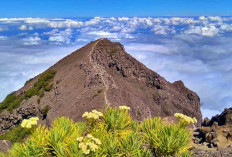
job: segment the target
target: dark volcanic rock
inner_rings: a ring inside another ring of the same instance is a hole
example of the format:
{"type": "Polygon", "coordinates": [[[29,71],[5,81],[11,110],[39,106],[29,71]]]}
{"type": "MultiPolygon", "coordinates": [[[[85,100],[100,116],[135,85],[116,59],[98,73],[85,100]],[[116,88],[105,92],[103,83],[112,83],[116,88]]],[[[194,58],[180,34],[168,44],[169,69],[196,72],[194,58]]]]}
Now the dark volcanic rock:
{"type": "Polygon", "coordinates": [[[208,123],[209,124],[204,124],[207,126],[211,126],[216,122],[217,122],[219,126],[225,125],[227,126],[231,126],[232,128],[232,108],[227,108],[219,115],[217,115],[213,117],[212,118],[208,123]]]}
{"type": "Polygon", "coordinates": [[[0,134],[1,134],[9,130],[9,129],[13,129],[15,127],[20,124],[23,119],[26,119],[30,117],[37,116],[41,117],[41,115],[38,111],[36,107],[36,106],[31,105],[29,106],[20,107],[13,113],[5,114],[0,116],[0,134]]]}
{"type": "Polygon", "coordinates": [[[197,150],[193,150],[194,154],[194,156],[221,156],[223,157],[232,156],[232,127],[231,123],[232,113],[231,114],[232,108],[228,109],[226,109],[219,115],[214,116],[210,121],[207,117],[203,122],[203,127],[199,127],[195,130],[193,140],[194,148],[197,148],[197,150]]]}
{"type": "MultiPolygon", "coordinates": [[[[147,67],[125,52],[123,45],[119,43],[110,41],[106,39],[100,39],[90,43],[64,58],[49,69],[51,69],[57,72],[53,80],[54,86],[50,92],[45,92],[38,105],[36,96],[35,96],[21,103],[22,108],[26,108],[36,103],[36,108],[41,108],[48,104],[51,108],[47,115],[47,120],[50,121],[59,116],[67,116],[75,120],[80,120],[84,112],[94,109],[98,109],[110,104],[113,106],[125,105],[131,107],[131,113],[135,119],[140,120],[150,116],[172,116],[177,112],[183,113],[192,117],[196,117],[200,125],[202,118],[200,107],[200,99],[196,93],[186,88],[181,80],[173,83],[168,82],[161,76],[147,67]]],[[[32,87],[39,77],[37,76],[15,93],[23,95],[28,89],[32,87]]],[[[28,115],[32,115],[39,114],[39,112],[30,111],[24,111],[16,113],[25,118],[24,112],[28,115]]]]}

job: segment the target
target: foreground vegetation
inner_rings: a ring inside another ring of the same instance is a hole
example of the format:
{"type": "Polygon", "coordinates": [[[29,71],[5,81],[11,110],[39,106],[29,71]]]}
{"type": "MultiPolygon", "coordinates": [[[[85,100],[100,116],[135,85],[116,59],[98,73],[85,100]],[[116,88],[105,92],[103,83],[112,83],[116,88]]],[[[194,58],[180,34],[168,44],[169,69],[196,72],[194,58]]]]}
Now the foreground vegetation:
{"type": "MultiPolygon", "coordinates": [[[[49,91],[52,89],[53,85],[54,84],[50,83],[54,76],[55,76],[56,72],[57,71],[52,70],[48,70],[40,76],[38,80],[34,85],[34,86],[27,90],[25,94],[23,95],[16,95],[16,93],[12,93],[7,96],[0,105],[0,114],[3,110],[7,109],[10,113],[11,112],[15,109],[19,107],[21,103],[24,99],[28,99],[33,96],[37,95],[39,96],[38,101],[39,102],[40,102],[40,98],[43,97],[45,91],[49,91]]],[[[30,82],[32,80],[30,80],[26,82],[30,82]]]]}
{"type": "Polygon", "coordinates": [[[133,121],[129,113],[130,108],[125,106],[121,106],[117,108],[108,107],[100,112],[95,110],[91,112],[86,112],[82,115],[86,122],[75,122],[68,118],[62,117],[55,119],[51,127],[47,128],[44,126],[36,126],[38,118],[34,117],[23,121],[20,127],[26,130],[33,130],[29,138],[23,143],[14,143],[13,148],[7,152],[9,153],[0,155],[0,156],[21,157],[27,156],[28,157],[46,156],[69,157],[117,157],[121,156],[126,157],[140,157],[163,156],[191,156],[189,151],[191,138],[190,130],[187,128],[189,124],[196,123],[196,120],[181,114],[175,114],[179,123],[167,124],[159,117],[149,118],[141,122],[133,121]]]}

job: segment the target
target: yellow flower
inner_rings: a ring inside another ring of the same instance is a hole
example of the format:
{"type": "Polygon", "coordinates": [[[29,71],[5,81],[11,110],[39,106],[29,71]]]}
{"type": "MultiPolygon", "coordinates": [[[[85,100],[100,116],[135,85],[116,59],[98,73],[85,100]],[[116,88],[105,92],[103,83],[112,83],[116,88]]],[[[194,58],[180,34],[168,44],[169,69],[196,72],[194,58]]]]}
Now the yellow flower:
{"type": "Polygon", "coordinates": [[[89,142],[85,144],[89,146],[91,150],[95,152],[96,150],[97,148],[98,150],[98,146],[96,144],[89,142]]]}
{"type": "Polygon", "coordinates": [[[86,140],[85,140],[87,143],[82,142],[84,141],[84,138],[85,137],[79,137],[77,138],[77,142],[79,142],[78,146],[83,152],[83,153],[87,155],[88,154],[92,151],[95,152],[98,148],[97,144],[100,145],[101,143],[99,139],[95,138],[90,134],[87,134],[86,138],[88,139],[86,140]]]}
{"type": "Polygon", "coordinates": [[[88,138],[92,139],[94,137],[90,134],[88,134],[87,137],[88,138]]]}
{"type": "Polygon", "coordinates": [[[28,120],[34,121],[38,121],[40,119],[37,117],[32,117],[28,120]]]}
{"type": "Polygon", "coordinates": [[[92,139],[97,143],[95,144],[101,145],[101,143],[99,139],[95,138],[92,139]]]}
{"type": "Polygon", "coordinates": [[[124,106],[119,106],[119,109],[130,110],[130,107],[124,106]]]}
{"type": "Polygon", "coordinates": [[[82,142],[83,141],[83,137],[80,137],[76,139],[78,142],[82,142]]]}
{"type": "Polygon", "coordinates": [[[85,155],[86,153],[86,155],[90,153],[90,150],[88,149],[84,150],[83,151],[85,155]]]}
{"type": "Polygon", "coordinates": [[[197,123],[197,119],[194,117],[193,119],[194,123],[197,123]]]}
{"type": "Polygon", "coordinates": [[[188,125],[192,123],[197,123],[197,121],[195,117],[193,118],[190,117],[180,113],[175,113],[174,116],[182,123],[186,125],[188,125]]]}
{"type": "Polygon", "coordinates": [[[40,119],[37,117],[32,117],[29,119],[24,119],[21,124],[21,127],[30,129],[33,125],[37,125],[37,121],[40,119]]]}
{"type": "Polygon", "coordinates": [[[95,110],[91,111],[93,112],[85,112],[82,117],[88,119],[96,119],[94,120],[100,119],[98,118],[103,116],[103,114],[102,113],[95,110]]]}
{"type": "Polygon", "coordinates": [[[24,119],[21,124],[21,127],[25,128],[27,123],[28,123],[29,120],[28,119],[24,119]]]}
{"type": "Polygon", "coordinates": [[[32,127],[31,123],[27,123],[25,127],[29,129],[32,127]]]}
{"type": "Polygon", "coordinates": [[[100,117],[104,115],[100,112],[96,110],[93,110],[92,113],[94,113],[98,115],[100,117]]]}
{"type": "Polygon", "coordinates": [[[82,117],[84,118],[88,116],[90,114],[87,112],[85,112],[82,117]]]}
{"type": "Polygon", "coordinates": [[[83,149],[82,148],[86,145],[83,143],[79,143],[78,147],[79,145],[79,148],[83,149]]]}
{"type": "Polygon", "coordinates": [[[33,125],[37,125],[37,121],[30,121],[30,124],[33,125]]]}

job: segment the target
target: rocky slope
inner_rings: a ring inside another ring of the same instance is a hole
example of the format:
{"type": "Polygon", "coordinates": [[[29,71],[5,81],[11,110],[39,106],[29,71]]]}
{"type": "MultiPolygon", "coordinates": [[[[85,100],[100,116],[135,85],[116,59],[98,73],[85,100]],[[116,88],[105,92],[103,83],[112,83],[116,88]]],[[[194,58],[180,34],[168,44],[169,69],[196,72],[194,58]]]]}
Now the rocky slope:
{"type": "MultiPolygon", "coordinates": [[[[49,92],[45,92],[38,102],[38,96],[36,95],[22,101],[20,107],[16,109],[10,114],[6,111],[2,112],[0,116],[0,133],[15,126],[24,118],[35,115],[45,119],[41,123],[49,124],[55,117],[62,116],[67,116],[75,120],[80,120],[83,113],[89,110],[102,108],[107,105],[111,105],[115,106],[124,105],[132,107],[131,113],[135,119],[140,120],[150,116],[170,116],[177,112],[180,112],[192,117],[196,117],[200,125],[202,117],[200,109],[200,99],[196,93],[186,88],[181,80],[173,83],[166,81],[163,77],[149,69],[125,52],[123,45],[119,43],[110,41],[106,39],[99,39],[90,43],[74,52],[61,60],[48,70],[56,70],[55,77],[52,79],[53,87],[49,92]],[[45,117],[43,114],[43,110],[45,106],[49,106],[49,110],[45,117]]],[[[32,88],[41,76],[41,74],[28,82],[26,85],[15,93],[25,98],[25,93],[32,88]]]]}
{"type": "Polygon", "coordinates": [[[202,127],[197,128],[194,134],[195,134],[193,140],[194,144],[194,148],[193,153],[194,151],[194,156],[218,156],[227,157],[232,156],[232,108],[227,108],[219,115],[214,116],[210,121],[208,118],[205,118],[203,122],[202,127]]]}

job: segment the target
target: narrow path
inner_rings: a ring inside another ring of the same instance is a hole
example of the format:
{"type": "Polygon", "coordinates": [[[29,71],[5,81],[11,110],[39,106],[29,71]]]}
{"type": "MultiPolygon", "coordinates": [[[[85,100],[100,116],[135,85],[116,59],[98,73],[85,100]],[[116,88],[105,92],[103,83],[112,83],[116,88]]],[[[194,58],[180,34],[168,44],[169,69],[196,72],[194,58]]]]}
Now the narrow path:
{"type": "Polygon", "coordinates": [[[104,76],[104,72],[105,72],[102,68],[101,66],[97,65],[98,64],[94,62],[91,56],[92,56],[92,54],[94,51],[96,46],[99,42],[103,40],[104,39],[98,39],[100,40],[96,41],[91,50],[89,54],[89,58],[90,62],[93,66],[93,68],[96,72],[97,73],[99,74],[103,83],[105,87],[105,89],[103,93],[104,95],[105,104],[107,105],[111,105],[110,104],[107,97],[107,92],[109,88],[108,84],[107,84],[105,79],[106,79],[104,76]]]}

